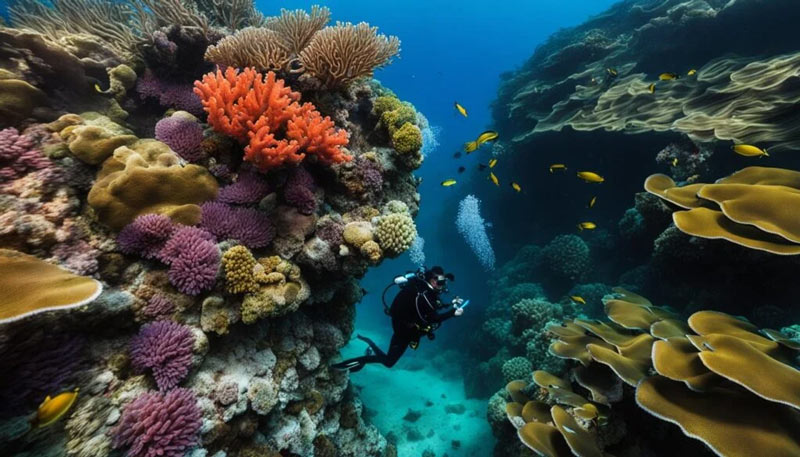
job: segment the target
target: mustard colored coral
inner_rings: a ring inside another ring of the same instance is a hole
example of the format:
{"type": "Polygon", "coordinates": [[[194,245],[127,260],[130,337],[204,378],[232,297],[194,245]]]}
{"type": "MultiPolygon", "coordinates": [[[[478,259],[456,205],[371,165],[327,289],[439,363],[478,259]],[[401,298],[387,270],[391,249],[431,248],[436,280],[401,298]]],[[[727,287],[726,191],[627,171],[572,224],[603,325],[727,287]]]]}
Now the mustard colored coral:
{"type": "Polygon", "coordinates": [[[258,283],[256,280],[256,267],[259,265],[252,253],[244,246],[239,245],[228,250],[222,257],[222,263],[224,271],[226,283],[226,290],[230,293],[236,294],[247,292],[254,292],[258,290],[258,283]]]}
{"type": "Polygon", "coordinates": [[[406,251],[413,243],[417,235],[416,227],[412,218],[408,214],[402,213],[392,213],[380,218],[377,224],[376,235],[378,243],[383,251],[390,256],[396,256],[406,251]]]}

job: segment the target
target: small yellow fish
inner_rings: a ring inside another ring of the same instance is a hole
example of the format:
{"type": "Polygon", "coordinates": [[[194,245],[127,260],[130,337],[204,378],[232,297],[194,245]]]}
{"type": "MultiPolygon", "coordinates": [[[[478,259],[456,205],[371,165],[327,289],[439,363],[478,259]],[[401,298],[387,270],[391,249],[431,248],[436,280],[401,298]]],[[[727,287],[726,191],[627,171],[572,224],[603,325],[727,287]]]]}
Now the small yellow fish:
{"type": "Polygon", "coordinates": [[[441,182],[441,186],[445,187],[449,187],[454,185],[458,182],[454,179],[447,179],[441,182]]]}
{"type": "Polygon", "coordinates": [[[492,172],[490,172],[489,179],[497,186],[499,186],[499,181],[495,174],[492,172]]]}
{"type": "Polygon", "coordinates": [[[488,164],[489,168],[494,168],[497,163],[497,159],[494,158],[490,160],[488,164]]]}
{"type": "Polygon", "coordinates": [[[591,222],[580,222],[577,227],[580,231],[587,230],[593,230],[597,227],[595,223],[591,222]]]}
{"type": "Polygon", "coordinates": [[[480,134],[476,140],[478,147],[487,142],[496,140],[500,135],[495,131],[489,130],[480,134]]]}
{"type": "Polygon", "coordinates": [[[618,75],[618,71],[614,68],[607,68],[607,72],[612,78],[616,78],[618,75]]]}
{"type": "Polygon", "coordinates": [[[479,145],[476,141],[472,141],[464,144],[464,149],[468,154],[478,149],[479,145]]]}
{"type": "Polygon", "coordinates": [[[549,168],[550,173],[552,173],[556,170],[567,170],[567,167],[563,164],[552,164],[549,168]]]}
{"type": "Polygon", "coordinates": [[[515,182],[511,182],[510,184],[513,189],[518,193],[522,191],[522,190],[521,186],[517,183],[515,182]]]}
{"type": "Polygon", "coordinates": [[[578,177],[588,183],[600,183],[604,182],[604,178],[598,174],[594,172],[588,171],[581,171],[577,173],[578,177]]]}
{"type": "Polygon", "coordinates": [[[678,158],[673,158],[672,162],[671,163],[673,167],[677,166],[679,162],[678,158]]]}
{"type": "Polygon", "coordinates": [[[467,117],[468,117],[467,110],[461,105],[457,102],[454,102],[454,106],[455,108],[462,116],[467,117]]]}
{"type": "Polygon", "coordinates": [[[100,86],[99,84],[94,84],[94,89],[99,93],[104,93],[104,92],[100,86]]]}
{"type": "Polygon", "coordinates": [[[588,205],[588,208],[593,208],[594,204],[595,205],[597,198],[596,196],[593,196],[590,201],[588,205]]]}
{"type": "Polygon", "coordinates": [[[732,146],[732,150],[738,154],[747,157],[770,157],[766,149],[762,149],[752,145],[739,144],[732,146]]]}
{"type": "Polygon", "coordinates": [[[77,387],[73,392],[64,392],[52,398],[48,395],[38,408],[36,416],[34,420],[34,425],[39,428],[47,426],[57,421],[67,413],[74,403],[77,398],[79,390],[77,387]]]}
{"type": "Polygon", "coordinates": [[[582,305],[586,305],[586,302],[584,298],[580,296],[570,296],[570,299],[574,302],[582,305]]]}
{"type": "Polygon", "coordinates": [[[670,81],[678,79],[680,77],[678,74],[672,73],[663,73],[659,75],[659,80],[664,81],[670,81]]]}
{"type": "Polygon", "coordinates": [[[648,89],[649,93],[654,94],[656,90],[656,86],[655,83],[653,83],[649,85],[648,89]]]}
{"type": "Polygon", "coordinates": [[[690,76],[694,76],[697,72],[697,70],[696,69],[692,69],[688,71],[687,75],[690,76]]]}

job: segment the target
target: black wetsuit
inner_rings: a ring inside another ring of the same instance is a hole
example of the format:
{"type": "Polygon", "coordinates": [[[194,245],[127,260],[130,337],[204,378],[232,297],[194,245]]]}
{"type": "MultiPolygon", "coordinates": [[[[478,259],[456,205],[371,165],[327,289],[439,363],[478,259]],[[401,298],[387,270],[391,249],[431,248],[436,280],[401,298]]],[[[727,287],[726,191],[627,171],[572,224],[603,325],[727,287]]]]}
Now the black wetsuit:
{"type": "Polygon", "coordinates": [[[387,367],[392,367],[399,359],[409,346],[416,348],[421,337],[433,331],[441,322],[454,316],[455,309],[451,307],[448,311],[438,312],[443,306],[439,298],[439,293],[435,290],[424,280],[414,277],[404,286],[394,299],[390,308],[393,331],[388,353],[384,353],[371,339],[358,335],[357,337],[367,343],[372,350],[373,354],[346,360],[332,366],[336,368],[343,368],[348,369],[352,372],[360,370],[366,363],[381,363],[387,367]]]}

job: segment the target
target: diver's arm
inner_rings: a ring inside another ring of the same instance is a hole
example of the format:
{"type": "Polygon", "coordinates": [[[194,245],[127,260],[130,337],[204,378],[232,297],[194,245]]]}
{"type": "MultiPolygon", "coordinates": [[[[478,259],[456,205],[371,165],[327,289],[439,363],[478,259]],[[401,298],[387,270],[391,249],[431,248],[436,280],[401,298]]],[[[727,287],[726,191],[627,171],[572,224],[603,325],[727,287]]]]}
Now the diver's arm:
{"type": "Polygon", "coordinates": [[[433,315],[431,319],[427,319],[431,322],[440,323],[446,320],[455,316],[456,308],[452,308],[447,311],[443,313],[432,313],[433,315]]]}

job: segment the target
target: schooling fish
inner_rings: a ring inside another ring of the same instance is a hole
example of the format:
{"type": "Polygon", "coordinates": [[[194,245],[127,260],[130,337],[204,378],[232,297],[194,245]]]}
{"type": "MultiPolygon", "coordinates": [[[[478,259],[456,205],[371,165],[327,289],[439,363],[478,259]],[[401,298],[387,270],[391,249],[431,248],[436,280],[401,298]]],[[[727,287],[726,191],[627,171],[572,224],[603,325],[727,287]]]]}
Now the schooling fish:
{"type": "Polygon", "coordinates": [[[491,130],[489,130],[484,132],[479,135],[476,141],[478,146],[482,145],[484,143],[491,141],[495,141],[499,136],[498,132],[491,130]]]}
{"type": "Polygon", "coordinates": [[[447,179],[441,182],[441,186],[445,187],[449,187],[454,185],[458,182],[454,179],[447,179]]]}
{"type": "Polygon", "coordinates": [[[690,76],[694,76],[697,72],[697,70],[696,69],[692,69],[688,71],[687,75],[690,76]]]}
{"type": "Polygon", "coordinates": [[[489,179],[497,186],[499,186],[499,181],[495,174],[492,172],[490,172],[489,179]]]}
{"type": "Polygon", "coordinates": [[[567,167],[563,164],[552,164],[549,168],[550,173],[552,173],[556,170],[560,170],[563,171],[567,170],[567,167]]]}
{"type": "Polygon", "coordinates": [[[453,157],[456,159],[461,158],[462,156],[462,155],[461,151],[457,151],[459,152],[454,153],[453,157]]]}
{"type": "Polygon", "coordinates": [[[492,160],[491,158],[488,164],[489,168],[494,168],[497,163],[497,159],[493,158],[492,160]]]}
{"type": "Polygon", "coordinates": [[[596,196],[593,196],[590,201],[588,205],[588,208],[593,208],[594,204],[595,205],[597,198],[596,196]]]}
{"type": "Polygon", "coordinates": [[[513,189],[518,193],[522,191],[522,190],[521,186],[517,183],[515,182],[511,182],[510,184],[513,189]]]}
{"type": "Polygon", "coordinates": [[[577,226],[580,231],[587,230],[593,230],[597,227],[595,223],[591,222],[582,222],[577,225],[577,226]]]}
{"type": "Polygon", "coordinates": [[[679,79],[679,75],[675,73],[663,73],[659,75],[659,80],[664,81],[670,81],[674,80],[679,79]]]}
{"type": "Polygon", "coordinates": [[[747,157],[770,157],[766,149],[762,149],[752,145],[739,144],[732,146],[732,150],[738,154],[747,157]]]}
{"type": "Polygon", "coordinates": [[[47,426],[57,421],[67,413],[74,403],[80,390],[77,388],[72,392],[64,392],[52,398],[48,395],[38,408],[36,416],[34,420],[34,425],[39,428],[47,426]]]}
{"type": "Polygon", "coordinates": [[[654,94],[656,90],[656,86],[655,83],[653,83],[649,85],[648,89],[649,93],[654,94]]]}
{"type": "Polygon", "coordinates": [[[462,173],[467,169],[463,166],[460,166],[458,169],[458,173],[462,173]]]}
{"type": "Polygon", "coordinates": [[[467,110],[461,105],[457,102],[454,102],[454,106],[455,108],[462,116],[467,117],[468,117],[467,110]]]}
{"type": "Polygon", "coordinates": [[[586,302],[584,298],[580,296],[570,296],[570,299],[574,302],[582,305],[586,305],[586,302]]]}
{"type": "Polygon", "coordinates": [[[610,77],[615,78],[618,76],[618,71],[614,68],[607,68],[607,72],[610,77]]]}
{"type": "Polygon", "coordinates": [[[479,145],[477,141],[472,141],[464,144],[464,149],[467,154],[473,152],[478,149],[479,145]]]}
{"type": "Polygon", "coordinates": [[[604,182],[604,178],[596,173],[589,171],[582,171],[577,173],[578,177],[588,183],[600,183],[604,182]]]}

